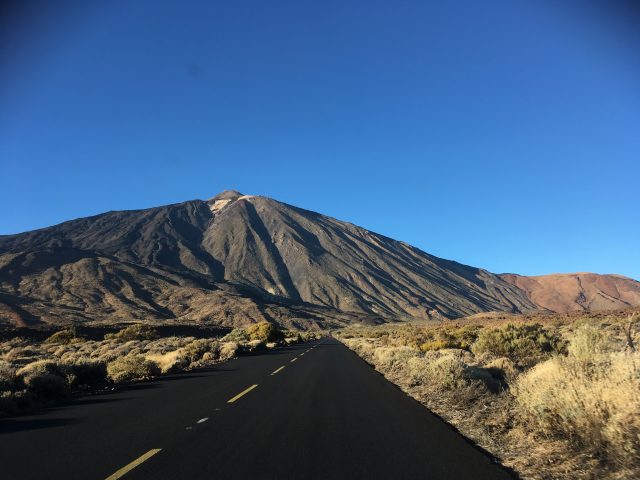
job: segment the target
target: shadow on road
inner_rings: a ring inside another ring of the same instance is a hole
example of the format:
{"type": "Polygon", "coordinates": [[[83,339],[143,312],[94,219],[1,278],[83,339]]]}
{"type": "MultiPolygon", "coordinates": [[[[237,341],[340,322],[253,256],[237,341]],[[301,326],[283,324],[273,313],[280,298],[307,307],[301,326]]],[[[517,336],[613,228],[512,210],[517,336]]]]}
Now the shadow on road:
{"type": "MultiPolygon", "coordinates": [[[[83,394],[48,405],[43,405],[32,410],[8,418],[0,419],[0,434],[12,433],[22,431],[59,427],[79,423],[79,419],[69,418],[47,418],[48,415],[60,413],[64,416],[64,411],[71,407],[99,405],[115,402],[127,402],[135,399],[138,392],[165,388],[177,381],[184,381],[220,375],[237,370],[232,359],[217,365],[186,372],[181,372],[157,377],[149,381],[135,382],[119,385],[114,388],[83,394]]],[[[276,356],[289,354],[293,351],[306,350],[310,346],[304,343],[289,346],[284,348],[249,353],[241,356],[276,356]]]]}
{"type": "Polygon", "coordinates": [[[0,420],[0,434],[7,434],[21,431],[66,426],[76,423],[78,421],[71,419],[51,419],[47,418],[39,419],[22,419],[18,418],[0,420]]]}

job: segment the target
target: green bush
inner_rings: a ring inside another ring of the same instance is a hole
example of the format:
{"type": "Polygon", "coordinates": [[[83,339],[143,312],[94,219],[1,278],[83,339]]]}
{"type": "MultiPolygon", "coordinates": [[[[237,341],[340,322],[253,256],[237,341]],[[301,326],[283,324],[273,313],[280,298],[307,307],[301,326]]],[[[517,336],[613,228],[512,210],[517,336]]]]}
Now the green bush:
{"type": "Polygon", "coordinates": [[[250,326],[245,329],[247,335],[250,341],[257,340],[267,342],[276,342],[284,340],[284,334],[274,324],[267,322],[260,322],[250,326]]]}
{"type": "Polygon", "coordinates": [[[147,359],[143,356],[138,354],[130,354],[119,358],[107,364],[107,375],[113,382],[118,383],[136,380],[148,379],[160,374],[160,369],[156,363],[147,359]]]}
{"type": "Polygon", "coordinates": [[[239,328],[235,328],[222,339],[222,341],[231,342],[244,343],[249,341],[249,337],[245,329],[239,328]]]}
{"type": "Polygon", "coordinates": [[[461,327],[444,327],[430,332],[428,331],[421,332],[421,334],[431,338],[417,347],[423,352],[432,351],[436,351],[442,349],[461,349],[468,350],[476,340],[482,327],[477,325],[469,325],[461,327]]]}
{"type": "Polygon", "coordinates": [[[133,324],[122,329],[118,332],[105,335],[105,339],[116,339],[124,341],[139,340],[151,340],[159,338],[155,328],[145,324],[133,324]]]}
{"type": "Polygon", "coordinates": [[[437,351],[442,349],[451,348],[459,348],[456,344],[448,342],[447,341],[438,339],[439,340],[431,340],[421,344],[418,349],[423,352],[432,351],[437,351]]]}
{"type": "Polygon", "coordinates": [[[493,329],[483,329],[480,333],[477,340],[472,346],[472,351],[476,354],[489,354],[496,357],[505,357],[520,365],[529,366],[553,353],[564,353],[567,345],[557,333],[549,331],[539,324],[519,325],[508,324],[504,327],[493,329]]]}

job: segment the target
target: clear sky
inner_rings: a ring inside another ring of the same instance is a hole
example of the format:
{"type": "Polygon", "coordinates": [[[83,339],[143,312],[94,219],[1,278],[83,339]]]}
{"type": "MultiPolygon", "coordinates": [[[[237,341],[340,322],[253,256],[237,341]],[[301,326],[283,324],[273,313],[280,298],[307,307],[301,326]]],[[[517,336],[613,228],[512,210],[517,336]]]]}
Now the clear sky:
{"type": "Polygon", "coordinates": [[[226,188],[264,195],[342,219],[412,244],[432,254],[499,272],[530,274],[583,271],[618,273],[640,279],[640,44],[637,12],[617,1],[522,0],[468,1],[158,1],[20,1],[4,5],[0,18],[0,234],[16,233],[110,210],[143,208],[197,198],[207,198],[226,188]]]}

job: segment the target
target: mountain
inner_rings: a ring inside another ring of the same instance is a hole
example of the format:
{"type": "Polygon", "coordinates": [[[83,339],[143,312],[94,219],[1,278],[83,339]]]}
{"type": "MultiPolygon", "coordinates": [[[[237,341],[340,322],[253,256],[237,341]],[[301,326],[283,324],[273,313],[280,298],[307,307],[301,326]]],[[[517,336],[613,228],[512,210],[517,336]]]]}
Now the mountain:
{"type": "Polygon", "coordinates": [[[16,235],[0,236],[0,323],[32,326],[87,321],[109,323],[133,320],[202,322],[233,326],[265,319],[300,327],[340,325],[357,321],[372,322],[410,318],[455,317],[486,311],[522,312],[537,308],[524,291],[491,272],[435,257],[409,245],[332,218],[267,198],[226,191],[206,201],[197,200],[144,210],[110,212],[16,235]]]}
{"type": "Polygon", "coordinates": [[[591,311],[621,309],[640,305],[640,282],[620,275],[602,275],[591,273],[574,273],[572,274],[556,274],[537,276],[524,276],[513,274],[505,274],[499,275],[502,279],[524,291],[529,299],[542,309],[563,313],[573,311],[587,310],[591,311]]]}

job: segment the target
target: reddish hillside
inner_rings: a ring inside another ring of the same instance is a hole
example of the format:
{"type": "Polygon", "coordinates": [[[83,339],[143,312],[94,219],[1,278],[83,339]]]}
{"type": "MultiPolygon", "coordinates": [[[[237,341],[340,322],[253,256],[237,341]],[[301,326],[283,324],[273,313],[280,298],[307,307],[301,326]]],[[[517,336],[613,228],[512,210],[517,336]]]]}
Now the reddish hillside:
{"type": "Polygon", "coordinates": [[[576,273],[572,274],[556,274],[537,276],[524,276],[513,274],[501,274],[500,277],[507,282],[523,290],[531,301],[540,307],[556,312],[564,312],[584,310],[596,311],[625,308],[635,306],[640,306],[640,282],[620,275],[604,275],[589,273],[576,273]]]}

